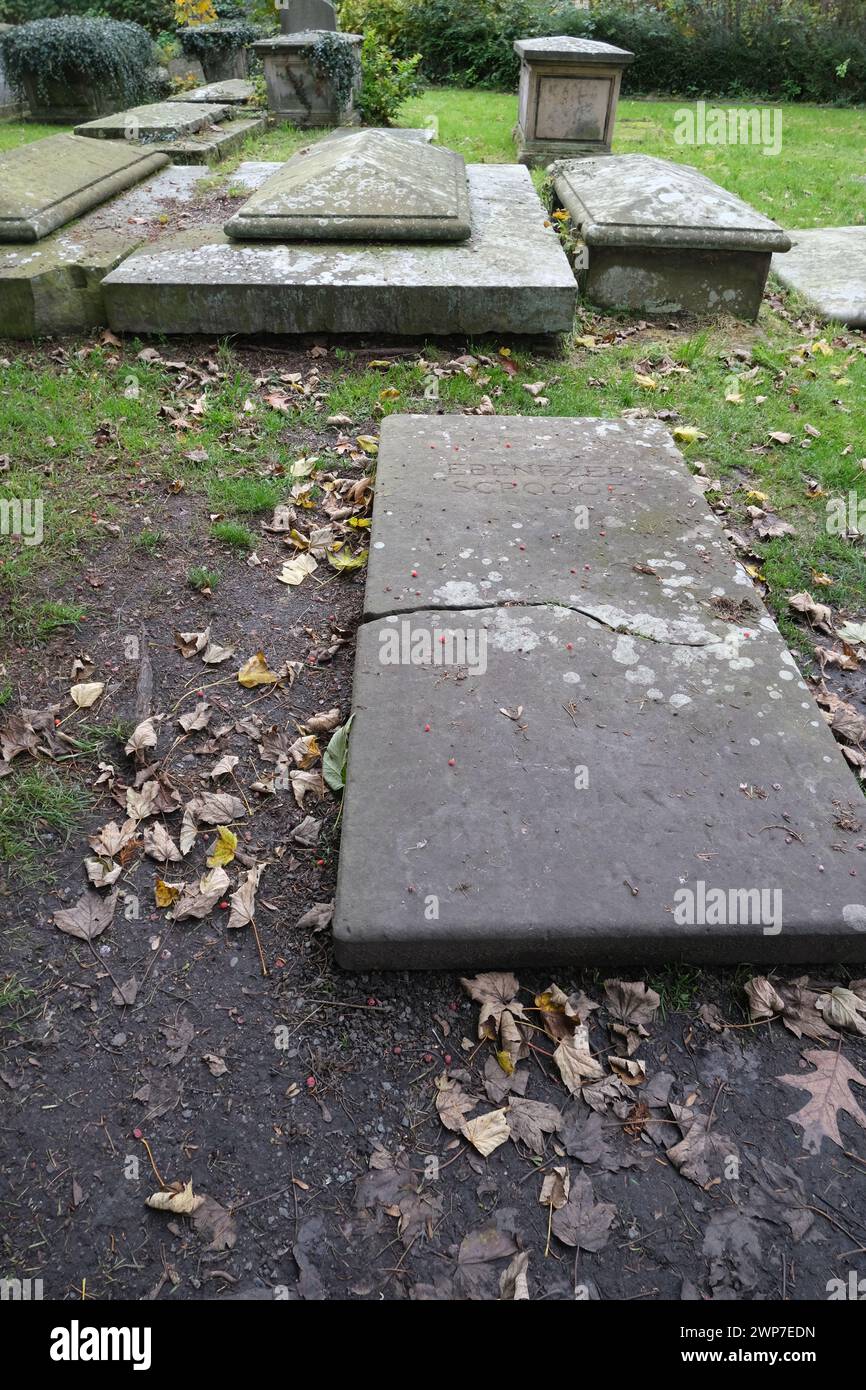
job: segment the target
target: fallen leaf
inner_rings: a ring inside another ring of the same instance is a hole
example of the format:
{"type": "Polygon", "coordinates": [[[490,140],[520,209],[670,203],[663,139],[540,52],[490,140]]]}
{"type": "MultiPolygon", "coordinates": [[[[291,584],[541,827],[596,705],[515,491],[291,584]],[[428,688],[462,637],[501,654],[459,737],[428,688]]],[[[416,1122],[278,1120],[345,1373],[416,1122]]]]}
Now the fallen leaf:
{"type": "Polygon", "coordinates": [[[104,682],[85,682],[71,686],[69,693],[73,701],[78,708],[90,708],[102,694],[105,688],[104,682]]]}
{"type": "Polygon", "coordinates": [[[56,926],[64,933],[89,942],[97,938],[113,921],[119,895],[117,891],[104,898],[97,894],[86,891],[71,908],[60,910],[54,914],[53,920],[56,926]]]}
{"type": "Polygon", "coordinates": [[[261,862],[248,871],[236,890],[230,895],[231,911],[227,926],[231,929],[239,929],[253,922],[256,910],[256,893],[265,865],[261,862]]]}
{"type": "Polygon", "coordinates": [[[554,1213],[552,1220],[552,1231],[563,1243],[579,1251],[596,1252],[604,1248],[608,1241],[611,1226],[616,1215],[616,1208],[610,1203],[595,1203],[591,1181],[580,1174],[573,1183],[567,1203],[554,1213]]]}
{"type": "Polygon", "coordinates": [[[226,826],[218,825],[217,830],[217,838],[212,846],[206,862],[210,868],[216,868],[231,863],[234,859],[237,846],[237,835],[226,826]]]}
{"type": "Polygon", "coordinates": [[[510,1132],[505,1108],[503,1108],[489,1112],[474,1119],[465,1121],[462,1131],[465,1136],[478,1151],[486,1157],[502,1144],[506,1142],[510,1136],[510,1132]]]}
{"type": "Polygon", "coordinates": [[[191,1215],[198,1209],[204,1199],[199,1196],[194,1195],[191,1181],[184,1185],[177,1183],[166,1189],[156,1193],[146,1199],[146,1205],[154,1210],[167,1211],[174,1214],[191,1215]]]}
{"type": "Polygon", "coordinates": [[[263,651],[258,651],[239,670],[237,678],[239,683],[246,688],[252,688],[264,685],[274,684],[279,681],[279,676],[268,667],[263,651]]]}
{"type": "Polygon", "coordinates": [[[802,1128],[802,1143],[805,1150],[814,1155],[819,1153],[825,1136],[843,1150],[848,1143],[841,1137],[838,1124],[838,1114],[843,1111],[860,1127],[866,1131],[866,1116],[850,1090],[850,1083],[866,1088],[866,1078],[859,1073],[839,1050],[812,1049],[802,1055],[815,1069],[812,1073],[787,1075],[777,1078],[782,1084],[809,1092],[810,1098],[801,1110],[789,1114],[788,1120],[802,1128]]]}

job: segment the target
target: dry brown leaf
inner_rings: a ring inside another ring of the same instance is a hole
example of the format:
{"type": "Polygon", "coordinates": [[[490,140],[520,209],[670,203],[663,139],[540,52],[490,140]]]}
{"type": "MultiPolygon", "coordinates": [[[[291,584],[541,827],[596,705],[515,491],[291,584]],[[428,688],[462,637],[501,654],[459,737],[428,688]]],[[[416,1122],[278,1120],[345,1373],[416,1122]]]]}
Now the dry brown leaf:
{"type": "Polygon", "coordinates": [[[474,1147],[485,1157],[494,1151],[511,1136],[506,1115],[506,1108],[502,1108],[487,1113],[476,1118],[464,1122],[462,1132],[474,1147]]]}
{"type": "Polygon", "coordinates": [[[117,891],[104,898],[87,890],[71,908],[60,910],[54,914],[53,921],[60,931],[86,941],[91,942],[99,936],[113,921],[119,895],[117,891]]]}
{"type": "Polygon", "coordinates": [[[801,1127],[803,1149],[812,1154],[819,1154],[825,1136],[842,1149],[848,1147],[839,1132],[838,1117],[840,1112],[845,1113],[858,1125],[866,1131],[866,1117],[850,1088],[851,1083],[866,1088],[866,1078],[855,1069],[840,1050],[814,1049],[803,1054],[804,1059],[815,1068],[814,1072],[782,1076],[777,1079],[783,1084],[809,1093],[810,1098],[800,1110],[792,1113],[788,1117],[791,1122],[801,1127]]]}

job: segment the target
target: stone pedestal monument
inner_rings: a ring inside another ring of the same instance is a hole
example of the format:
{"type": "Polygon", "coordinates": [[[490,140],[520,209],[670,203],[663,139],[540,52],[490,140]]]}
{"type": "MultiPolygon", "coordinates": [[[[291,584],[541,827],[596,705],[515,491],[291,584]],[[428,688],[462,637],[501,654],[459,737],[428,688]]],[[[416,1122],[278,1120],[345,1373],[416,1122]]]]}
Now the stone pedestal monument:
{"type": "Polygon", "coordinates": [[[518,126],[518,161],[531,167],[545,165],[555,159],[610,153],[623,68],[635,58],[631,52],[597,41],[564,36],[519,40],[513,45],[521,60],[518,126]]]}
{"type": "MultiPolygon", "coordinates": [[[[269,111],[278,118],[301,128],[358,124],[360,119],[355,109],[355,99],[360,87],[361,75],[360,55],[362,35],[340,34],[341,40],[352,47],[355,72],[353,90],[346,105],[341,105],[330,78],[316,71],[315,51],[318,40],[331,29],[284,33],[258,41],[251,46],[262,60],[267,87],[269,111]]],[[[323,0],[309,0],[310,7],[323,0]]],[[[299,4],[307,5],[308,0],[299,0],[299,4]]]]}

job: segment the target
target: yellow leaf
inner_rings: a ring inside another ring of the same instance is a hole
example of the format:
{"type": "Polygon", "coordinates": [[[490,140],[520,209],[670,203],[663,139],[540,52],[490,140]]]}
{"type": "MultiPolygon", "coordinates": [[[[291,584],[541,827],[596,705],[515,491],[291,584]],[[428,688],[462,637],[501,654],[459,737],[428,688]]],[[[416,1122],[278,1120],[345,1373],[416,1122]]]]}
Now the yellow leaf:
{"type": "Polygon", "coordinates": [[[397,400],[401,394],[396,388],[384,388],[379,394],[379,401],[397,400]]]}
{"type": "Polygon", "coordinates": [[[595,348],[597,340],[594,335],[584,335],[575,337],[574,341],[575,345],[589,349],[595,348]]]}
{"type": "Polygon", "coordinates": [[[691,444],[708,437],[705,433],[693,426],[682,426],[674,429],[673,434],[674,439],[685,444],[691,444]]]}
{"type": "Polygon", "coordinates": [[[761,506],[765,503],[769,501],[769,495],[759,490],[751,490],[746,493],[746,500],[761,506]]]}
{"type": "Polygon", "coordinates": [[[634,376],[635,382],[643,389],[654,391],[657,389],[658,384],[655,378],[635,371],[634,376]]]}
{"type": "Polygon", "coordinates": [[[827,343],[825,339],[819,339],[811,344],[811,350],[813,354],[817,354],[830,357],[829,356],[833,355],[833,348],[827,343]]]}
{"type": "Polygon", "coordinates": [[[155,901],[158,907],[163,908],[167,907],[177,900],[183,888],[183,884],[174,884],[168,883],[159,878],[157,878],[154,890],[155,901]]]}
{"type": "Polygon", "coordinates": [[[90,708],[104,691],[104,682],[86,682],[74,685],[69,692],[72,699],[78,708],[90,708]]]}
{"type": "Polygon", "coordinates": [[[822,587],[829,587],[833,585],[834,581],[832,577],[828,574],[823,572],[817,572],[813,571],[812,574],[813,583],[822,587]]]}
{"type": "Polygon", "coordinates": [[[263,652],[259,651],[244,664],[238,673],[238,682],[243,686],[248,688],[276,683],[279,679],[278,675],[269,668],[263,652]]]}
{"type": "Polygon", "coordinates": [[[317,562],[310,554],[301,554],[297,558],[284,563],[281,573],[277,577],[280,582],[291,585],[298,585],[319,566],[317,562]]]}
{"type": "Polygon", "coordinates": [[[210,868],[217,868],[232,862],[237,846],[237,835],[226,826],[217,826],[217,838],[212,847],[211,852],[206,862],[210,868]]]}
{"type": "Polygon", "coordinates": [[[378,441],[375,437],[366,435],[361,435],[356,437],[356,442],[361,449],[366,453],[370,455],[377,455],[379,446],[378,441]]]}
{"type": "Polygon", "coordinates": [[[507,1051],[503,1051],[496,1052],[496,1057],[499,1064],[503,1071],[508,1075],[512,1075],[515,1069],[513,1060],[507,1051]]]}

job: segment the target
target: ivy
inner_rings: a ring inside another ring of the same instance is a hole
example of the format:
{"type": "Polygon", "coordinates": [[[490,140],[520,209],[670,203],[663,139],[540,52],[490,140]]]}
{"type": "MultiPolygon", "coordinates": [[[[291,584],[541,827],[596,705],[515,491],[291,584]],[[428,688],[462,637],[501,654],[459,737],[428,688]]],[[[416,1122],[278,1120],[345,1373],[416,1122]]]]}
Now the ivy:
{"type": "Polygon", "coordinates": [[[337,32],[323,32],[312,47],[311,66],[316,77],[329,83],[340,111],[344,111],[350,104],[355,86],[357,71],[354,46],[349,38],[337,32]]]}
{"type": "Polygon", "coordinates": [[[146,31],[134,22],[66,17],[31,21],[10,30],[0,41],[3,63],[10,85],[23,97],[25,80],[34,81],[40,98],[47,101],[53,83],[70,85],[84,82],[109,89],[128,107],[149,99],[152,94],[153,44],[146,31]]]}
{"type": "Polygon", "coordinates": [[[178,37],[185,56],[189,59],[211,59],[239,51],[256,41],[261,35],[258,27],[244,20],[227,20],[178,30],[178,37]]]}

